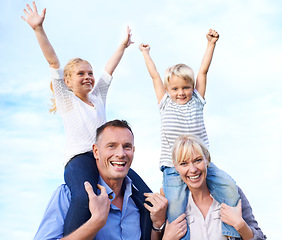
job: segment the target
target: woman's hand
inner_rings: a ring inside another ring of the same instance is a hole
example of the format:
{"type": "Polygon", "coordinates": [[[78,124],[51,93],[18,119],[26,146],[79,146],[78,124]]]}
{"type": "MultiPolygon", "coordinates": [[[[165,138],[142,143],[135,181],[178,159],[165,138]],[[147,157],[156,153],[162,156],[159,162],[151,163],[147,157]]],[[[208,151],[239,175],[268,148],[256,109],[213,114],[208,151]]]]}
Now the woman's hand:
{"type": "Polygon", "coordinates": [[[165,240],[175,240],[180,239],[185,235],[187,231],[187,226],[186,215],[184,212],[183,214],[179,216],[179,217],[169,224],[168,220],[166,221],[166,225],[164,235],[162,239],[165,240]]]}
{"type": "Polygon", "coordinates": [[[241,201],[240,199],[236,207],[231,207],[227,205],[224,203],[221,204],[221,210],[220,212],[221,220],[225,223],[229,225],[234,227],[236,229],[237,226],[241,225],[243,221],[244,221],[242,217],[241,201]]]}
{"type": "Polygon", "coordinates": [[[28,10],[24,9],[24,14],[25,12],[26,17],[22,17],[24,16],[20,17],[27,22],[32,28],[34,30],[35,30],[39,27],[42,27],[43,22],[45,18],[46,11],[46,7],[45,10],[44,8],[41,15],[38,14],[37,8],[35,2],[33,2],[33,11],[32,9],[27,3],[26,7],[27,5],[27,9],[28,10]]]}

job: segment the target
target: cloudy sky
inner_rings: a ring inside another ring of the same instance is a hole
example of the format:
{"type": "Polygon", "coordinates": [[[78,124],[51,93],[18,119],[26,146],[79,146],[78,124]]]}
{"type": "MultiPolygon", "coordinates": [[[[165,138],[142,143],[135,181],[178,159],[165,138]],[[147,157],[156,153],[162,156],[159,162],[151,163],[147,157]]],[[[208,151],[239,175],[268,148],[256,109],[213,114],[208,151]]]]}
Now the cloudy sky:
{"type": "MultiPolygon", "coordinates": [[[[172,0],[139,1],[133,0],[110,0],[106,1],[88,0],[73,1],[63,0],[40,0],[36,2],[40,13],[45,6],[47,11],[44,27],[63,65],[71,58],[79,56],[92,63],[97,78],[107,61],[123,38],[127,26],[131,27],[135,44],[128,49],[114,75],[114,79],[109,92],[107,106],[107,120],[118,118],[128,120],[134,130],[136,151],[133,167],[147,182],[154,191],[158,191],[161,185],[162,176],[158,168],[158,160],[160,153],[160,118],[151,80],[147,72],[142,55],[138,47],[142,42],[151,44],[151,54],[162,77],[166,68],[177,63],[187,63],[197,74],[207,43],[205,35],[210,28],[217,30],[220,35],[208,76],[205,112],[205,121],[210,141],[210,149],[213,161],[232,176],[248,197],[260,226],[269,239],[277,239],[281,236],[282,216],[282,176],[281,172],[282,164],[282,99],[281,95],[282,85],[282,2],[278,0],[216,0],[212,1],[172,0]]],[[[59,184],[63,183],[63,168],[64,134],[61,117],[48,112],[50,104],[49,70],[32,30],[21,18],[26,3],[33,3],[20,0],[2,0],[0,11],[0,171],[0,235],[2,239],[16,239],[27,240],[33,238],[52,193],[59,184]]]]}

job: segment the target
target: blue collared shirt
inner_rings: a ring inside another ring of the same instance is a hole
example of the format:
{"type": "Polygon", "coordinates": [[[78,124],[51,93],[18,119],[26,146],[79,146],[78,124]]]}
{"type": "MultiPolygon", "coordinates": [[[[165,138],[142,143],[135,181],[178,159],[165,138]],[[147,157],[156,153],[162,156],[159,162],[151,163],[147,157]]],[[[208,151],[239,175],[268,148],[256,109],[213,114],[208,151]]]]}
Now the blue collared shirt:
{"type": "MultiPolygon", "coordinates": [[[[122,211],[112,204],[111,205],[107,221],[105,225],[98,233],[94,239],[96,240],[105,239],[126,239],[124,240],[140,239],[141,235],[140,222],[140,216],[139,211],[131,197],[132,191],[132,184],[130,178],[126,177],[124,180],[124,197],[122,211]]],[[[71,194],[69,189],[66,184],[62,184],[57,189],[52,196],[37,232],[33,240],[56,240],[63,237],[63,228],[64,222],[71,200],[71,194]]],[[[113,197],[111,201],[114,199],[115,195],[110,187],[99,176],[99,184],[105,187],[109,196],[113,197]]]]}

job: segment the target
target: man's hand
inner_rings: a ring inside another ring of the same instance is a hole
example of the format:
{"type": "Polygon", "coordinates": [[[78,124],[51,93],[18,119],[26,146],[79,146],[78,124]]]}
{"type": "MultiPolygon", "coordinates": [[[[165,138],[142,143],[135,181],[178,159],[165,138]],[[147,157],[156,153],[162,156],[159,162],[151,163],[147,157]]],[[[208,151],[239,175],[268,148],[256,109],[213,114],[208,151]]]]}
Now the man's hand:
{"type": "Polygon", "coordinates": [[[111,201],[109,200],[108,195],[106,191],[106,188],[98,184],[97,187],[101,190],[101,194],[99,195],[95,194],[91,185],[88,181],[83,184],[85,185],[85,189],[88,194],[89,200],[89,208],[91,213],[91,217],[90,220],[94,222],[101,229],[106,223],[108,216],[110,208],[111,201]]]}
{"type": "Polygon", "coordinates": [[[150,212],[150,216],[154,227],[156,228],[160,228],[165,221],[166,217],[166,213],[168,202],[168,201],[164,196],[164,194],[162,189],[161,187],[160,193],[144,193],[144,197],[145,195],[146,197],[145,201],[150,202],[152,205],[152,207],[145,203],[144,204],[145,208],[150,212]]]}
{"type": "Polygon", "coordinates": [[[243,220],[242,215],[241,205],[241,201],[240,199],[236,207],[231,207],[227,205],[224,203],[221,204],[221,208],[220,212],[221,220],[225,223],[229,225],[234,227],[235,229],[242,224],[243,220]]]}

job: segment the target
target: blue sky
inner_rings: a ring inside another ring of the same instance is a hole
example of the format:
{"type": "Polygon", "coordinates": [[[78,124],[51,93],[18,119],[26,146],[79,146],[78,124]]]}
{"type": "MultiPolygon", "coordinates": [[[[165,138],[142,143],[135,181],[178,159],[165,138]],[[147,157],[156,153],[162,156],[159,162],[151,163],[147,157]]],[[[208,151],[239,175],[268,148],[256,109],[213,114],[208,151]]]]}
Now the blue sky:
{"type": "MultiPolygon", "coordinates": [[[[248,197],[260,226],[269,239],[277,239],[281,236],[279,228],[282,224],[282,208],[281,204],[282,192],[282,156],[282,99],[281,95],[282,83],[282,17],[282,1],[267,0],[209,1],[175,0],[157,1],[113,0],[106,1],[86,0],[75,1],[59,0],[41,0],[36,3],[40,12],[46,6],[47,12],[44,27],[63,65],[71,58],[79,56],[91,62],[97,78],[107,61],[123,38],[127,24],[131,27],[135,44],[127,50],[116,72],[109,92],[107,106],[107,120],[118,118],[128,120],[134,129],[136,150],[133,168],[140,173],[154,191],[158,191],[161,186],[162,175],[158,168],[158,160],[160,152],[160,121],[157,104],[151,80],[147,72],[142,55],[138,48],[141,42],[151,44],[151,54],[162,77],[166,68],[177,63],[185,63],[193,68],[197,74],[206,46],[206,34],[210,28],[217,30],[220,35],[208,76],[205,112],[205,121],[210,141],[210,149],[213,161],[232,176],[248,197]]],[[[52,193],[58,185],[63,182],[63,165],[64,135],[62,122],[60,116],[48,113],[50,104],[49,69],[36,41],[33,31],[21,18],[26,3],[33,3],[20,0],[11,1],[5,0],[1,2],[0,15],[0,77],[0,226],[0,236],[4,239],[32,239],[37,229],[52,193]]]]}

